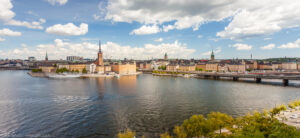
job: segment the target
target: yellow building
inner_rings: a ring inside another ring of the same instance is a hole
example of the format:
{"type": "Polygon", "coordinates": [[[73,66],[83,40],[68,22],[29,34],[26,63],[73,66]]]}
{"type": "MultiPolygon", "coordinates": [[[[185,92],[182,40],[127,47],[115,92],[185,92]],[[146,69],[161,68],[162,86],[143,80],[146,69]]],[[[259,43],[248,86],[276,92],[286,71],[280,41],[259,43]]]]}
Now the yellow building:
{"type": "Polygon", "coordinates": [[[47,73],[55,72],[56,68],[52,66],[39,66],[39,69],[43,70],[41,71],[47,73]]]}
{"type": "Polygon", "coordinates": [[[288,62],[286,63],[282,63],[282,69],[285,70],[297,70],[297,63],[295,62],[288,62]]]}
{"type": "Polygon", "coordinates": [[[206,71],[213,71],[217,72],[218,70],[218,63],[207,63],[206,66],[206,71]]]}
{"type": "Polygon", "coordinates": [[[196,64],[196,69],[204,71],[206,70],[206,64],[196,64]]]}
{"type": "Polygon", "coordinates": [[[134,63],[116,63],[112,65],[111,68],[112,71],[117,73],[121,75],[131,74],[135,74],[136,72],[136,64],[134,63]]]}
{"type": "Polygon", "coordinates": [[[233,72],[245,72],[246,71],[246,67],[245,64],[227,64],[228,68],[228,71],[233,72]]]}
{"type": "Polygon", "coordinates": [[[179,65],[178,71],[195,71],[195,65],[179,65]]]}
{"type": "Polygon", "coordinates": [[[166,70],[169,71],[177,71],[179,69],[179,65],[174,64],[170,64],[166,66],[166,70]]]}
{"type": "Polygon", "coordinates": [[[272,69],[273,71],[277,70],[281,70],[282,68],[282,64],[277,63],[273,63],[272,65],[272,69]]]}
{"type": "Polygon", "coordinates": [[[77,71],[82,72],[83,69],[86,68],[86,64],[70,64],[69,67],[69,71],[77,71]]]}

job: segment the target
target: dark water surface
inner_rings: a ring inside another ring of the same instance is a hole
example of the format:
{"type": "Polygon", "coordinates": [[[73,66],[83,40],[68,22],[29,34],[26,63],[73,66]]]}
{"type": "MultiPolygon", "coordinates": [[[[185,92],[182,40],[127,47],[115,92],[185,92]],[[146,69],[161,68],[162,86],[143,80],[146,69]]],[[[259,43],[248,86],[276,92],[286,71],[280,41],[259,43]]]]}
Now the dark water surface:
{"type": "Polygon", "coordinates": [[[183,120],[188,118],[194,114],[206,114],[212,111],[217,111],[227,113],[234,116],[243,115],[249,111],[267,109],[271,108],[276,104],[285,104],[292,100],[300,99],[300,88],[278,86],[240,82],[208,80],[189,78],[161,77],[149,75],[131,76],[124,76],[119,79],[114,78],[62,79],[33,78],[26,74],[26,71],[0,71],[0,137],[14,136],[15,137],[22,137],[26,136],[33,137],[47,136],[52,137],[112,137],[120,131],[129,128],[140,134],[148,136],[156,136],[160,133],[171,130],[174,125],[181,124],[183,120]]]}

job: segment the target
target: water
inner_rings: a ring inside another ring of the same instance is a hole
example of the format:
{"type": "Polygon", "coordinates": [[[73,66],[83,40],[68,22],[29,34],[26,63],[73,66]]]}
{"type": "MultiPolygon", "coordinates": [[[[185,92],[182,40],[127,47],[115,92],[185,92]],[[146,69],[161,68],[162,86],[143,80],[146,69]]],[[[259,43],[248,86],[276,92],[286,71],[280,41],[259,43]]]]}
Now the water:
{"type": "Polygon", "coordinates": [[[250,111],[268,109],[273,107],[277,104],[285,104],[292,100],[300,99],[300,88],[292,87],[284,87],[277,85],[270,85],[240,82],[208,80],[189,78],[162,77],[149,75],[131,76],[124,76],[119,79],[114,78],[64,79],[33,78],[26,74],[26,71],[0,71],[0,137],[5,137],[9,136],[18,137],[39,137],[43,136],[54,137],[112,137],[119,132],[129,128],[135,131],[140,135],[153,136],[157,136],[161,133],[172,130],[174,125],[182,124],[183,120],[188,118],[194,114],[206,114],[212,111],[217,111],[227,113],[234,116],[243,115],[250,111]]]}

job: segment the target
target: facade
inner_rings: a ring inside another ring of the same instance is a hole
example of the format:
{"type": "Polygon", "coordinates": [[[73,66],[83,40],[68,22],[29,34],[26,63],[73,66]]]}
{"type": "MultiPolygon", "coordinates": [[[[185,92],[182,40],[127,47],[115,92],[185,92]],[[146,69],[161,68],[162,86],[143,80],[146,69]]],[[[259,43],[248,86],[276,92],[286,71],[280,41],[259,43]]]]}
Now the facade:
{"type": "Polygon", "coordinates": [[[285,62],[287,63],[282,63],[282,69],[285,70],[297,70],[297,63],[295,62],[285,62]]]}
{"type": "Polygon", "coordinates": [[[195,65],[179,65],[178,71],[195,71],[195,65]]]}
{"type": "Polygon", "coordinates": [[[278,70],[282,70],[282,64],[278,63],[273,63],[272,65],[272,69],[273,71],[278,70]]]}
{"type": "Polygon", "coordinates": [[[130,63],[126,62],[128,63],[116,63],[111,66],[112,71],[117,73],[121,75],[134,74],[136,73],[136,63],[130,63]]]}
{"type": "Polygon", "coordinates": [[[206,66],[206,71],[208,71],[217,72],[218,70],[218,63],[207,63],[206,66]]]}
{"type": "Polygon", "coordinates": [[[91,64],[87,64],[86,67],[87,72],[90,73],[95,73],[96,71],[96,64],[92,63],[91,64]]]}
{"type": "Polygon", "coordinates": [[[203,64],[199,63],[201,64],[196,64],[196,69],[199,70],[205,71],[206,69],[206,64],[204,62],[203,64]]]}
{"type": "Polygon", "coordinates": [[[86,64],[70,64],[69,67],[69,71],[77,71],[82,72],[83,69],[86,68],[86,64]]]}
{"type": "Polygon", "coordinates": [[[69,70],[70,70],[70,68],[68,64],[58,64],[57,67],[59,69],[65,68],[69,70]]]}
{"type": "Polygon", "coordinates": [[[47,73],[55,72],[56,68],[52,66],[39,66],[39,69],[43,70],[41,71],[47,73]]]}
{"type": "Polygon", "coordinates": [[[246,70],[246,66],[243,64],[227,64],[228,68],[228,71],[233,72],[245,72],[246,70]]]}
{"type": "Polygon", "coordinates": [[[179,65],[175,64],[170,64],[166,66],[166,70],[169,71],[177,71],[179,69],[179,65]]]}

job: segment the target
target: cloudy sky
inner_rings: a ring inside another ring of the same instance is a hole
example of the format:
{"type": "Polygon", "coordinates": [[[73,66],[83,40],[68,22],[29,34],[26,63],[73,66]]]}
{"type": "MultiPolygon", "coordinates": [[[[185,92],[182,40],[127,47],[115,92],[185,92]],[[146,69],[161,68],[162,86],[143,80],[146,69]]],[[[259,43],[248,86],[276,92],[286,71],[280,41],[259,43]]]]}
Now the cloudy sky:
{"type": "Polygon", "coordinates": [[[101,39],[105,58],[121,59],[125,58],[141,59],[162,58],[166,51],[170,58],[209,58],[210,51],[214,49],[217,58],[250,58],[251,53],[256,58],[285,57],[299,57],[300,49],[300,1],[295,0],[193,0],[78,0],[0,0],[0,59],[11,58],[19,58],[24,59],[30,56],[34,56],[39,59],[43,59],[47,50],[50,59],[65,59],[67,55],[75,55],[82,56],[86,58],[96,58],[97,47],[99,39],[101,39]]]}

